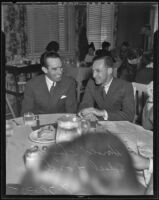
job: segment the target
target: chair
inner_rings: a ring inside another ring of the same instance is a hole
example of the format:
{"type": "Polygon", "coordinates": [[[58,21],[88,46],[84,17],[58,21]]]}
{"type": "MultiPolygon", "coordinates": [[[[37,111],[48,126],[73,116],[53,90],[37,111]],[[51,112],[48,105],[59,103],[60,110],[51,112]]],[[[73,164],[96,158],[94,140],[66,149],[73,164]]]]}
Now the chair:
{"type": "Polygon", "coordinates": [[[6,94],[6,102],[10,112],[6,114],[6,116],[11,115],[12,115],[13,118],[17,117],[16,116],[10,102],[6,94]]]}
{"type": "Polygon", "coordinates": [[[77,85],[77,102],[80,103],[81,99],[81,95],[84,93],[85,89],[86,86],[89,79],[92,75],[92,69],[90,66],[89,68],[79,67],[78,70],[77,79],[76,77],[77,85]]]}
{"type": "Polygon", "coordinates": [[[135,115],[134,123],[140,124],[141,126],[142,118],[142,114],[144,106],[148,97],[147,90],[147,86],[146,84],[142,84],[134,82],[132,83],[134,91],[135,105],[136,108],[135,111],[136,112],[135,115]]]}

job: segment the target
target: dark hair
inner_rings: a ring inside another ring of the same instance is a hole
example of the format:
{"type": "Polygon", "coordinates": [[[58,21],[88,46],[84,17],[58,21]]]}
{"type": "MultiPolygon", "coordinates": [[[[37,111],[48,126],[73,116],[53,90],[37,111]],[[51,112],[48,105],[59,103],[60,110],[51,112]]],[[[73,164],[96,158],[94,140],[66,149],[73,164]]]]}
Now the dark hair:
{"type": "Polygon", "coordinates": [[[47,69],[47,65],[46,60],[48,58],[60,58],[61,59],[58,53],[52,51],[48,52],[50,51],[46,51],[41,55],[40,62],[40,63],[42,67],[46,67],[47,69]]]}
{"type": "Polygon", "coordinates": [[[50,41],[46,47],[47,52],[48,51],[51,51],[58,52],[59,48],[59,43],[55,41],[51,41],[51,43],[50,41]]]}
{"type": "MultiPolygon", "coordinates": [[[[54,194],[68,194],[69,192],[63,189],[60,184],[59,180],[63,183],[67,182],[70,187],[74,182],[78,184],[76,189],[78,193],[82,189],[85,194],[101,194],[101,190],[97,189],[102,187],[103,191],[104,190],[102,194],[109,194],[111,195],[116,193],[116,189],[121,190],[128,189],[133,191],[139,187],[139,185],[133,165],[132,159],[125,145],[121,142],[119,138],[112,134],[108,132],[104,133],[86,134],[81,136],[71,141],[67,142],[63,142],[56,145],[52,145],[42,159],[40,164],[39,171],[39,176],[44,173],[48,172],[51,179],[51,184],[47,178],[48,183],[43,182],[42,178],[40,184],[46,187],[45,192],[41,191],[42,194],[49,194],[50,190],[50,184],[53,189],[54,194]],[[54,174],[56,177],[58,183],[54,182],[54,174]]],[[[28,186],[37,185],[37,183],[31,174],[30,178],[27,173],[22,180],[21,188],[28,186]],[[31,180],[31,184],[29,183],[31,180]]],[[[70,189],[74,189],[73,185],[70,189]]]]}
{"type": "Polygon", "coordinates": [[[91,48],[95,51],[95,47],[93,42],[91,42],[88,47],[88,49],[91,48]]]}
{"type": "Polygon", "coordinates": [[[105,40],[102,44],[102,49],[106,49],[105,48],[110,46],[110,43],[106,41],[105,40]]]}
{"type": "Polygon", "coordinates": [[[114,65],[112,57],[108,56],[98,55],[94,57],[93,62],[97,61],[98,60],[102,60],[103,59],[105,63],[106,66],[107,64],[108,68],[113,68],[114,65]]]}
{"type": "Polygon", "coordinates": [[[123,41],[125,42],[122,42],[121,46],[124,46],[129,47],[129,43],[127,41],[123,41]]]}
{"type": "Polygon", "coordinates": [[[134,59],[140,57],[142,54],[142,50],[137,48],[133,48],[128,50],[127,58],[130,59],[134,59]]]}

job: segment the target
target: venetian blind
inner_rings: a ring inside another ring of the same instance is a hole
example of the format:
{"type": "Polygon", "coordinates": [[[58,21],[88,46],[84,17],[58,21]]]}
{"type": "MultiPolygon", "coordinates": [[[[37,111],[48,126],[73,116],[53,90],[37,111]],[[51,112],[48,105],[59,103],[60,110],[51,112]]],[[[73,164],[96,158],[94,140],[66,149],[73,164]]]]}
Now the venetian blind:
{"type": "Polygon", "coordinates": [[[94,42],[96,50],[97,49],[101,48],[101,44],[103,41],[107,41],[111,43],[111,47],[115,46],[114,45],[113,42],[113,38],[114,20],[114,3],[87,3],[87,35],[89,43],[94,42]]]}
{"type": "Polygon", "coordinates": [[[74,6],[70,5],[65,5],[58,3],[60,4],[54,5],[28,5],[27,8],[27,19],[28,41],[28,52],[33,56],[39,56],[44,51],[46,46],[49,42],[53,40],[59,42],[60,50],[60,55],[66,55],[73,56],[75,53],[75,11],[74,6]]]}
{"type": "Polygon", "coordinates": [[[50,41],[54,40],[58,42],[59,41],[59,37],[58,10],[58,6],[56,5],[28,5],[27,8],[27,20],[28,40],[29,43],[28,46],[28,51],[33,55],[37,55],[41,54],[44,50],[46,46],[50,41]]]}

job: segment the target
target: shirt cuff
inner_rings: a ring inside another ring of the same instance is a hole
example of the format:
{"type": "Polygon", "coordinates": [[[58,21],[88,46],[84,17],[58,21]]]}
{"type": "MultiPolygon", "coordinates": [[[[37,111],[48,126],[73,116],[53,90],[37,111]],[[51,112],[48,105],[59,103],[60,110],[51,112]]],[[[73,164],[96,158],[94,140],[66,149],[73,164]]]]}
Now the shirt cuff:
{"type": "Polygon", "coordinates": [[[153,173],[153,159],[151,158],[149,158],[150,162],[148,171],[151,173],[153,173]]]}
{"type": "Polygon", "coordinates": [[[108,120],[108,114],[106,110],[104,110],[104,117],[103,115],[104,120],[108,120]]]}
{"type": "Polygon", "coordinates": [[[153,172],[153,158],[149,158],[150,162],[149,167],[149,169],[145,169],[144,172],[145,181],[146,185],[148,185],[150,181],[151,177],[151,175],[153,172]]]}

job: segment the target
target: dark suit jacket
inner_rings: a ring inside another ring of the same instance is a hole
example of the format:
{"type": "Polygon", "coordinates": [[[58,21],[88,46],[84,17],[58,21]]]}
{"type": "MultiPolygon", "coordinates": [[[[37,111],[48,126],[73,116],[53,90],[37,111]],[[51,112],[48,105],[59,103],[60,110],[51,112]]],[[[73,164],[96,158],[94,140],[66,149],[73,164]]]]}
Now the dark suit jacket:
{"type": "Polygon", "coordinates": [[[106,110],[108,114],[108,120],[113,121],[131,121],[131,123],[134,119],[135,113],[135,103],[133,89],[132,84],[123,80],[115,78],[113,78],[113,80],[111,84],[107,93],[106,97],[104,99],[102,94],[103,90],[102,86],[96,85],[93,79],[90,79],[87,85],[83,99],[83,100],[80,106],[80,110],[84,108],[93,107],[94,107],[101,110],[106,110]]]}
{"type": "Polygon", "coordinates": [[[149,84],[152,80],[153,82],[153,68],[143,68],[145,69],[141,69],[141,70],[137,72],[135,79],[135,82],[143,84],[149,84]]]}
{"type": "Polygon", "coordinates": [[[39,114],[60,113],[75,113],[77,108],[76,95],[76,83],[72,78],[64,76],[62,77],[61,81],[56,83],[56,87],[54,89],[54,94],[52,97],[48,89],[46,82],[45,75],[40,75],[27,82],[25,90],[24,97],[22,104],[22,109],[21,113],[22,115],[26,112],[32,112],[35,114],[39,114]],[[61,99],[62,96],[66,96],[66,97],[61,99]]]}

